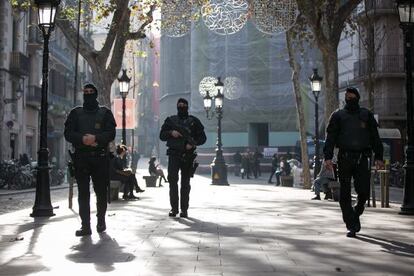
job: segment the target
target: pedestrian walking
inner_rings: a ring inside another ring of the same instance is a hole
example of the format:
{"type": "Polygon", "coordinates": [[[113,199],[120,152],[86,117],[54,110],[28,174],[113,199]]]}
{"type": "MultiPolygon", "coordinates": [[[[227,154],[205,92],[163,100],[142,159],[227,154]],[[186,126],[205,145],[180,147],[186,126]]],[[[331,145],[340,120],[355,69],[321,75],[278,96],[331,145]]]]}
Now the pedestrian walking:
{"type": "Polygon", "coordinates": [[[268,182],[270,184],[274,183],[272,181],[272,179],[276,172],[278,168],[279,162],[278,158],[276,153],[275,153],[272,158],[271,167],[271,172],[268,182]]]}
{"type": "Polygon", "coordinates": [[[238,151],[233,155],[234,169],[234,174],[235,176],[239,176],[240,174],[241,165],[242,161],[242,154],[241,156],[240,151],[238,151]]]}
{"type": "Polygon", "coordinates": [[[254,152],[252,152],[248,151],[249,170],[252,174],[253,173],[254,178],[257,179],[258,177],[258,173],[256,165],[255,156],[254,152]]]}
{"type": "Polygon", "coordinates": [[[332,113],[326,130],[327,134],[324,149],[324,164],[329,170],[333,170],[333,152],[335,147],[339,148],[338,157],[338,172],[340,184],[340,205],[344,222],[348,231],[346,237],[355,237],[357,232],[361,229],[360,219],[370,194],[370,173],[372,150],[374,153],[375,166],[379,168],[383,167],[383,147],[378,134],[378,125],[372,113],[368,110],[359,106],[360,95],[356,88],[350,87],[346,89],[345,99],[346,103],[345,107],[332,113]],[[351,195],[351,179],[354,178],[354,187],[357,194],[357,202],[355,206],[352,206],[351,195]]]}
{"type": "Polygon", "coordinates": [[[247,178],[245,179],[250,179],[250,171],[249,154],[247,153],[243,153],[242,156],[242,160],[241,167],[242,165],[241,172],[241,177],[243,180],[245,176],[247,178]]]}
{"type": "Polygon", "coordinates": [[[109,174],[110,165],[109,160],[108,143],[115,139],[115,129],[116,125],[114,117],[110,109],[99,105],[97,100],[98,92],[96,87],[92,84],[86,84],[83,88],[83,95],[84,101],[83,106],[79,106],[72,109],[67,118],[65,124],[64,135],[66,140],[71,143],[75,150],[73,163],[74,163],[76,181],[78,186],[78,193],[79,213],[81,220],[81,228],[75,232],[76,236],[82,236],[91,235],[90,218],[90,180],[92,177],[93,186],[97,199],[97,224],[96,228],[98,233],[104,232],[106,228],[105,216],[107,207],[108,190],[110,181],[109,174]]]}
{"type": "Polygon", "coordinates": [[[195,151],[197,146],[204,144],[206,141],[206,136],[204,131],[204,127],[198,118],[188,114],[188,101],[180,97],[177,103],[177,114],[167,118],[161,128],[160,135],[160,139],[167,142],[168,168],[168,176],[170,201],[171,209],[168,216],[175,217],[178,213],[179,196],[178,193],[178,172],[181,171],[180,206],[181,210],[180,217],[188,217],[190,185],[190,178],[194,173],[194,171],[198,164],[194,162],[196,155],[195,151]]]}
{"type": "Polygon", "coordinates": [[[254,158],[254,165],[256,173],[256,179],[257,177],[257,176],[261,176],[261,158],[265,157],[264,156],[259,150],[257,147],[256,149],[253,156],[254,158]]]}

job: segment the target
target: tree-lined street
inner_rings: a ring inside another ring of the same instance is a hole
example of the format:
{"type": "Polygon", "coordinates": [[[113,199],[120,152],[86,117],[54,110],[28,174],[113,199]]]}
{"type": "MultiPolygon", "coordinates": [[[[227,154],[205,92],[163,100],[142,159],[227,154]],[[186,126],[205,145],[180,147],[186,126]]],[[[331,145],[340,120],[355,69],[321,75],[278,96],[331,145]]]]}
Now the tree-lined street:
{"type": "MultiPolygon", "coordinates": [[[[85,275],[104,273],[108,275],[332,275],[338,273],[349,275],[413,275],[414,246],[412,239],[413,224],[410,217],[396,215],[399,205],[392,204],[390,209],[368,208],[362,219],[363,228],[356,240],[346,238],[338,202],[309,200],[311,193],[304,189],[280,187],[229,177],[230,186],[210,186],[208,177],[197,175],[193,180],[188,219],[168,217],[168,188],[148,188],[138,201],[116,201],[109,206],[106,233],[99,235],[93,230],[92,236],[79,239],[73,233],[79,223],[76,211],[68,210],[66,201],[53,200],[53,206],[59,205],[60,209],[55,209],[56,216],[49,219],[32,219],[28,217],[29,209],[0,215],[0,227],[1,235],[0,252],[1,275],[65,275],[69,272],[85,275]]],[[[146,174],[142,168],[139,173],[146,174]]],[[[96,219],[92,216],[93,225],[96,219]]]]}

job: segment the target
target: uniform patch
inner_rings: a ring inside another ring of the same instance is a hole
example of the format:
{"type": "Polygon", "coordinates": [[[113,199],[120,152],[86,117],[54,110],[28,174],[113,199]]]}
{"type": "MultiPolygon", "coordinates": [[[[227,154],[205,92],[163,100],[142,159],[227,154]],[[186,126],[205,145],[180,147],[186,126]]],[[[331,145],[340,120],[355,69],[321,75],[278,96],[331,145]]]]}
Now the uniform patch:
{"type": "Polygon", "coordinates": [[[101,128],[101,124],[99,123],[95,123],[95,129],[100,129],[101,128]]]}
{"type": "Polygon", "coordinates": [[[366,128],[366,123],[362,121],[361,122],[361,128],[366,128]]]}

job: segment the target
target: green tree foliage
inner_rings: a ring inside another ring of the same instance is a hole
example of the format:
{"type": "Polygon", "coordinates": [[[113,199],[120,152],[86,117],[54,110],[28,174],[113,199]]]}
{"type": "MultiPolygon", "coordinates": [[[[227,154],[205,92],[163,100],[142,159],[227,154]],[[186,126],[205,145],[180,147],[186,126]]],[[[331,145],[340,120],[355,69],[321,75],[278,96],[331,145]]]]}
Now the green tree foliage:
{"type": "Polygon", "coordinates": [[[338,62],[337,51],[342,32],[345,28],[347,22],[350,16],[357,6],[362,0],[297,0],[298,7],[300,14],[304,17],[306,24],[312,32],[312,36],[317,46],[321,51],[324,67],[325,97],[325,119],[327,120],[332,112],[338,107],[338,62]]]}

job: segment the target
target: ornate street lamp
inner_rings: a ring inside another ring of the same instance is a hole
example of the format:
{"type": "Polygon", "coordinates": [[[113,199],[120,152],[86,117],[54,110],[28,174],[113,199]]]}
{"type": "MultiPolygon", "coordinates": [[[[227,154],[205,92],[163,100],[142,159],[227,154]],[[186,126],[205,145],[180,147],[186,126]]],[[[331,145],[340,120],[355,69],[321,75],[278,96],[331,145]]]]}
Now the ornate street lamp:
{"type": "Polygon", "coordinates": [[[404,167],[406,172],[405,173],[404,194],[403,205],[402,203],[400,214],[407,215],[414,215],[414,147],[413,102],[412,77],[412,66],[411,68],[412,56],[411,46],[412,40],[412,33],[414,25],[414,3],[410,0],[396,0],[400,21],[400,26],[402,29],[404,34],[405,56],[406,77],[407,111],[406,119],[407,129],[407,142],[406,159],[404,167]]]}
{"type": "Polygon", "coordinates": [[[319,95],[321,91],[321,83],[323,78],[322,77],[318,75],[318,69],[314,67],[312,76],[309,79],[311,83],[311,87],[313,95],[315,99],[315,139],[314,141],[315,145],[314,166],[314,179],[316,179],[318,172],[319,174],[320,166],[320,158],[319,151],[320,153],[319,147],[320,149],[319,138],[319,121],[318,117],[319,109],[318,101],[319,95]]]}
{"type": "Polygon", "coordinates": [[[227,166],[224,159],[222,149],[222,134],[221,121],[223,117],[223,105],[224,95],[223,93],[224,85],[221,81],[220,77],[218,77],[218,81],[214,85],[214,91],[207,91],[203,99],[204,107],[206,111],[206,115],[208,119],[212,119],[215,113],[218,120],[217,131],[216,155],[211,165],[212,185],[223,185],[228,186],[227,173],[227,166]],[[212,111],[212,103],[214,99],[215,111],[212,111]]]}
{"type": "Polygon", "coordinates": [[[47,217],[54,216],[50,195],[49,168],[48,159],[49,151],[47,147],[47,121],[48,101],[47,97],[48,91],[48,72],[49,50],[49,39],[54,27],[55,19],[60,2],[60,0],[34,0],[35,4],[38,9],[38,25],[42,32],[44,40],[42,72],[41,103],[40,134],[40,147],[38,153],[38,157],[36,191],[35,203],[33,207],[33,211],[29,216],[36,217],[47,217]]]}
{"type": "Polygon", "coordinates": [[[126,73],[126,69],[121,70],[123,71],[122,75],[118,80],[120,89],[120,93],[122,98],[122,144],[126,145],[126,115],[125,111],[126,107],[125,103],[128,93],[129,89],[129,85],[131,78],[128,77],[126,73]]]}

